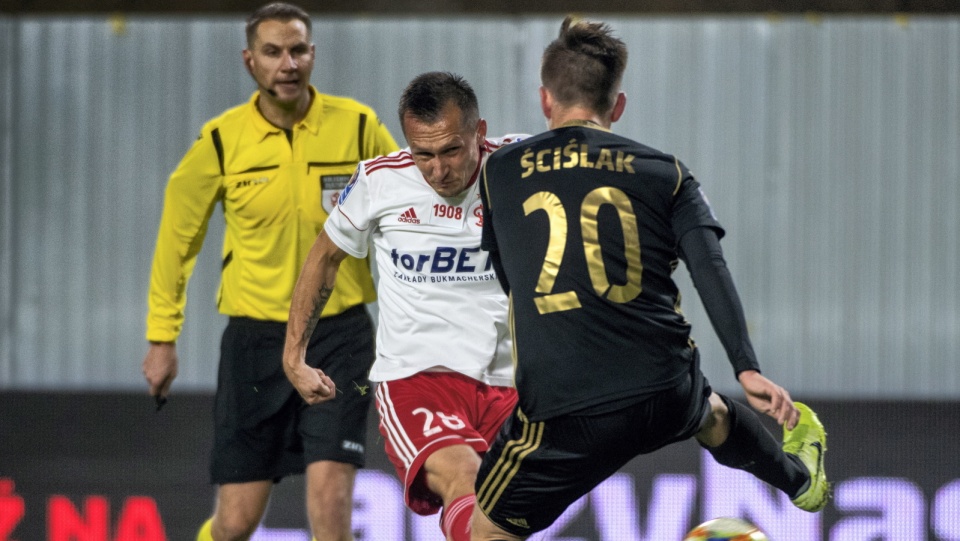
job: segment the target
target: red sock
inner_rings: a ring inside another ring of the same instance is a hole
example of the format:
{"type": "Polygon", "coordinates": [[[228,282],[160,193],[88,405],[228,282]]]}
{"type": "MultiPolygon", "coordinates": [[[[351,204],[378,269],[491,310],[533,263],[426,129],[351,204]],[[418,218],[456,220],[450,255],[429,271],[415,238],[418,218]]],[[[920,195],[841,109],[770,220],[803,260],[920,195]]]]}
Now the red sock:
{"type": "Polygon", "coordinates": [[[448,506],[444,510],[441,522],[441,528],[449,540],[456,541],[469,541],[471,532],[470,525],[470,521],[473,511],[475,500],[475,494],[467,494],[456,499],[448,506]]]}

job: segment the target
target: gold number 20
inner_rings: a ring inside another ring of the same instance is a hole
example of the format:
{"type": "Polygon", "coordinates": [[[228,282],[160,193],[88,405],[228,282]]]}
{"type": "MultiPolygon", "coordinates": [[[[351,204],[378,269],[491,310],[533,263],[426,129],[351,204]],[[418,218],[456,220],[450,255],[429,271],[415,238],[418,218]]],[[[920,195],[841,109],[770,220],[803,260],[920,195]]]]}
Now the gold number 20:
{"type": "MultiPolygon", "coordinates": [[[[609,186],[592,190],[581,203],[580,222],[584,251],[590,278],[596,294],[616,303],[626,303],[636,298],[641,292],[642,265],[640,258],[640,245],[636,218],[628,197],[620,190],[609,186]],[[627,264],[626,284],[610,285],[603,260],[598,229],[598,214],[602,205],[611,205],[617,210],[624,239],[624,253],[627,264]]],[[[543,264],[535,291],[543,295],[534,299],[540,314],[581,308],[580,299],[575,291],[552,293],[566,246],[568,224],[566,214],[560,199],[551,192],[544,191],[533,194],[523,203],[526,216],[538,210],[546,211],[549,220],[550,236],[543,264]]]]}

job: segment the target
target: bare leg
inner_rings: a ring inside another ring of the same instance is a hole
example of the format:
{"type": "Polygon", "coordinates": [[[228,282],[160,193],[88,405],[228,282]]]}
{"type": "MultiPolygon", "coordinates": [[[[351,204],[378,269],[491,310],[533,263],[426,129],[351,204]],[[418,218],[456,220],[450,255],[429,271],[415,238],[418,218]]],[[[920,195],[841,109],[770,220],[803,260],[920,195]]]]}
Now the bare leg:
{"type": "Polygon", "coordinates": [[[272,481],[255,481],[246,483],[232,483],[221,485],[218,489],[217,500],[211,527],[211,533],[214,540],[219,541],[245,541],[250,538],[262,520],[269,498],[272,487],[272,481]]]}
{"type": "Polygon", "coordinates": [[[357,468],[352,464],[330,461],[318,461],[307,466],[307,511],[313,535],[316,541],[354,541],[351,524],[354,482],[357,468]]]}
{"type": "Polygon", "coordinates": [[[478,454],[469,445],[454,445],[437,450],[424,463],[425,478],[428,489],[442,497],[444,509],[441,526],[448,541],[464,541],[468,539],[469,533],[470,518],[475,500],[473,496],[476,477],[481,460],[478,454]]]}
{"type": "Polygon", "coordinates": [[[469,445],[455,445],[441,449],[430,456],[424,463],[427,487],[441,497],[446,505],[461,496],[473,493],[476,477],[481,460],[478,454],[469,445]]]}
{"type": "Polygon", "coordinates": [[[718,447],[724,443],[729,436],[730,426],[729,412],[726,405],[718,394],[712,393],[709,398],[711,407],[711,411],[704,425],[695,437],[700,443],[709,447],[718,447]]]}

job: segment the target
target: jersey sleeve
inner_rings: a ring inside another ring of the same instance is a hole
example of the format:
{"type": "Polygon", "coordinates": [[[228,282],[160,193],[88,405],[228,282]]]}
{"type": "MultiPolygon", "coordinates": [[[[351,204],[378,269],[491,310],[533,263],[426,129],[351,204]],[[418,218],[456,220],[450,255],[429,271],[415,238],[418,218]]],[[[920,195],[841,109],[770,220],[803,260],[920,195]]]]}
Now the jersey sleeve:
{"type": "Polygon", "coordinates": [[[718,238],[722,238],[725,232],[716,217],[700,185],[695,179],[690,171],[680,162],[675,161],[678,173],[678,181],[673,201],[672,216],[672,227],[675,238],[679,240],[685,233],[697,227],[708,227],[716,231],[718,238]]]}
{"type": "Polygon", "coordinates": [[[208,131],[206,126],[168,180],[154,254],[148,295],[147,340],[165,342],[175,341],[182,329],[187,286],[205,237],[209,220],[216,203],[222,196],[222,160],[217,130],[208,131]]]}
{"type": "Polygon", "coordinates": [[[324,230],[332,241],[339,247],[353,257],[362,258],[366,257],[368,252],[368,243],[374,220],[371,202],[369,177],[365,174],[363,161],[358,166],[347,185],[341,192],[336,206],[324,225],[324,230]]]}
{"type": "Polygon", "coordinates": [[[710,228],[695,228],[680,238],[680,255],[686,265],[713,327],[725,350],[736,375],[746,370],[761,371],[750,339],[742,305],[731,275],[724,259],[717,234],[710,228]]]}

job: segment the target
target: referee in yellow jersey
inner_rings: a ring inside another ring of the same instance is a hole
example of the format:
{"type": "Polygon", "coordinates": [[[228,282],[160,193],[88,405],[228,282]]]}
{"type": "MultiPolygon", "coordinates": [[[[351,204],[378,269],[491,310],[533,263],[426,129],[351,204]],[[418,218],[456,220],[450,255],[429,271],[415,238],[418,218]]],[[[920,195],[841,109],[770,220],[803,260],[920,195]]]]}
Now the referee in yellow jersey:
{"type": "Polygon", "coordinates": [[[151,394],[163,402],[177,373],[176,340],[183,324],[186,288],[214,206],[221,203],[226,223],[218,307],[230,318],[222,338],[215,407],[214,445],[210,465],[211,481],[218,486],[215,513],[201,528],[197,540],[241,540],[250,538],[262,519],[273,484],[286,475],[306,472],[307,507],[312,533],[318,541],[351,541],[352,494],[356,468],[363,466],[366,420],[370,398],[367,373],[374,358],[373,326],[363,304],[376,300],[368,261],[349,258],[342,263],[335,289],[322,293],[330,296],[308,348],[307,362],[324,370],[344,393],[336,400],[308,407],[286,379],[281,361],[290,300],[300,270],[340,191],[345,189],[358,162],[397,150],[397,144],[372,109],[351,99],[320,94],[309,84],[315,56],[309,15],[297,6],[277,2],[258,9],[247,21],[243,63],[259,87],[250,100],[209,121],[168,181],[150,280],[146,337],[150,344],[142,366],[151,394]]]}

